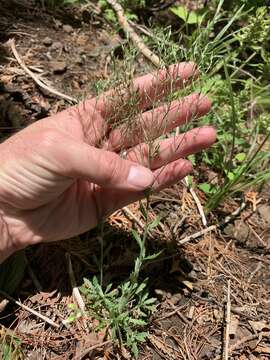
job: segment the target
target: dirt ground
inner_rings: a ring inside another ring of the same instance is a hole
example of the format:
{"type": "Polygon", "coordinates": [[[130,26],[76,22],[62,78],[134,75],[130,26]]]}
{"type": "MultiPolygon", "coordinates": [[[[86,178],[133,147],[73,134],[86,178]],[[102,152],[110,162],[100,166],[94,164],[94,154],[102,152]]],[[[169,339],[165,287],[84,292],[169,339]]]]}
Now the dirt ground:
{"type": "MultiPolygon", "coordinates": [[[[151,320],[149,340],[140,348],[140,359],[219,359],[223,358],[225,343],[226,316],[229,305],[230,313],[229,358],[243,360],[270,359],[270,277],[269,273],[270,257],[270,186],[265,186],[261,192],[247,192],[244,199],[238,201],[228,200],[213,214],[209,216],[209,225],[221,223],[224,218],[230,215],[244,203],[244,209],[229,223],[179,246],[179,241],[203,229],[200,216],[191,193],[182,182],[175,186],[153,197],[151,204],[151,216],[161,215],[161,224],[153,233],[149,247],[154,250],[163,249],[162,258],[145,268],[141,277],[148,277],[151,291],[158,299],[158,309],[151,320]]],[[[0,5],[0,125],[2,140],[24,126],[65,108],[71,103],[40,88],[17,62],[8,41],[14,38],[17,52],[29,69],[55,89],[76,98],[95,95],[97,81],[109,79],[111,72],[111,56],[116,54],[123,40],[97,12],[94,4],[75,10],[43,10],[35,1],[1,0],[0,5]]],[[[68,316],[67,305],[73,301],[66,255],[71,257],[77,285],[81,285],[83,277],[99,272],[93,258],[98,248],[97,232],[93,231],[78,238],[51,245],[39,245],[27,250],[28,265],[23,281],[13,297],[58,324],[59,328],[51,326],[11,301],[0,309],[0,324],[15,331],[16,336],[20,339],[27,359],[126,359],[128,355],[108,344],[90,350],[82,357],[82,352],[103,341],[102,334],[95,335],[89,332],[84,319],[80,319],[67,328],[60,322],[68,316]]],[[[105,232],[109,240],[109,256],[105,259],[104,270],[105,282],[119,281],[128,275],[137,251],[129,232],[134,221],[126,212],[119,211],[110,217],[105,232]]],[[[135,66],[138,75],[152,68],[140,58],[135,66]]],[[[143,223],[137,204],[132,204],[129,209],[139,221],[143,223]]],[[[205,199],[203,193],[196,191],[203,205],[205,199]]],[[[203,170],[207,173],[208,169],[195,169],[198,173],[203,170]]]]}

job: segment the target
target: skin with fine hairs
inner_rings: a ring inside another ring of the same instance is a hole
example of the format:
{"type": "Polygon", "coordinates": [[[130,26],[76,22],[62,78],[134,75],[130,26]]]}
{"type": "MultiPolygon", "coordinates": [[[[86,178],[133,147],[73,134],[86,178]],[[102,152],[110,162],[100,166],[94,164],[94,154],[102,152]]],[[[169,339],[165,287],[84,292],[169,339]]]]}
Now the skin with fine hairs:
{"type": "MultiPolygon", "coordinates": [[[[157,141],[159,151],[149,160],[149,142],[144,142],[145,136],[156,138],[193,119],[204,115],[210,110],[211,104],[208,98],[197,94],[193,94],[179,100],[171,102],[169,106],[162,104],[154,109],[150,109],[155,99],[161,100],[172,91],[182,88],[187,82],[198,76],[198,71],[194,63],[180,63],[154,73],[146,75],[134,80],[133,86],[139,99],[136,105],[141,114],[128,137],[123,138],[121,128],[110,127],[107,120],[115,110],[112,98],[113,91],[104,94],[98,98],[92,98],[77,106],[36,122],[12,136],[0,145],[0,231],[1,235],[0,246],[0,263],[14,252],[33,244],[55,241],[72,237],[94,228],[101,218],[130,203],[143,198],[145,189],[151,188],[158,191],[177,182],[192,171],[192,164],[183,158],[189,155],[207,148],[215,142],[217,132],[211,127],[196,128],[178,136],[157,141]],[[120,156],[125,149],[125,159],[120,156]],[[106,141],[100,142],[105,133],[106,141]],[[143,127],[143,132],[138,130],[143,127]]],[[[128,100],[124,94],[122,99],[123,103],[128,100]]]]}

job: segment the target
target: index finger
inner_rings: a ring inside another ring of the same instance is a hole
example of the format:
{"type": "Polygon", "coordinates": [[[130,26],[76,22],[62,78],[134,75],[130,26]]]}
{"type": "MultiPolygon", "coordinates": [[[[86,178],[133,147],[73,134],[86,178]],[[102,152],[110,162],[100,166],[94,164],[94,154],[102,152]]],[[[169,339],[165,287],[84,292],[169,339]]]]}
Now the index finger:
{"type": "Polygon", "coordinates": [[[132,107],[136,106],[138,111],[143,111],[153,106],[153,103],[158,101],[167,96],[168,94],[184,87],[186,83],[199,76],[199,72],[195,63],[191,62],[184,62],[171,65],[167,68],[164,68],[152,73],[140,77],[134,80],[131,84],[126,87],[124,86],[111,90],[107,92],[97,99],[91,99],[90,101],[95,101],[95,108],[100,111],[100,112],[103,117],[107,117],[112,114],[116,114],[120,107],[121,107],[124,116],[125,105],[128,106],[130,101],[130,97],[133,96],[132,107]]]}

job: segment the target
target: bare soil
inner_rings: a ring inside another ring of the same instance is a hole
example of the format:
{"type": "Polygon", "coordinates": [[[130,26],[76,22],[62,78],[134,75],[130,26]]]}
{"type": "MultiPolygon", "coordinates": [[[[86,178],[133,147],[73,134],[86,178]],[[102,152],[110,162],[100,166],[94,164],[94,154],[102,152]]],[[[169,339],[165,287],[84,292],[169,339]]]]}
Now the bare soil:
{"type": "MultiPolygon", "coordinates": [[[[270,186],[265,186],[262,192],[247,192],[244,199],[246,206],[233,222],[179,247],[177,241],[202,229],[201,219],[192,196],[183,184],[179,184],[153,197],[151,204],[151,216],[161,215],[161,225],[153,232],[149,247],[153,250],[164,249],[161,258],[144,269],[141,277],[148,276],[150,290],[158,299],[158,309],[151,320],[149,341],[141,347],[140,359],[222,359],[225,349],[226,312],[231,305],[230,318],[229,359],[260,359],[265,360],[270,358],[270,278],[269,274],[270,256],[270,186]],[[230,300],[228,304],[228,288],[230,282],[230,300]]],[[[0,127],[2,140],[31,123],[67,107],[69,103],[41,90],[18,64],[11,52],[7,41],[14,37],[17,51],[27,66],[47,80],[50,85],[59,91],[77,98],[94,95],[96,81],[109,79],[111,75],[111,56],[122,56],[116,52],[123,40],[92,6],[67,10],[44,10],[34,1],[19,0],[1,1],[0,5],[0,127]]],[[[67,328],[60,324],[68,315],[67,305],[73,301],[65,254],[70,254],[77,284],[81,285],[83,278],[98,273],[93,254],[98,255],[98,242],[96,230],[77,238],[50,245],[39,245],[27,250],[28,267],[23,280],[13,297],[59,324],[60,328],[54,328],[11,302],[0,308],[0,325],[12,329],[21,341],[27,359],[76,359],[85,350],[98,342],[102,343],[104,334],[89,333],[84,320],[80,319],[67,328]]],[[[110,217],[105,230],[110,253],[105,259],[104,271],[105,283],[121,281],[128,276],[137,252],[137,247],[132,240],[129,231],[134,223],[121,210],[110,217]]],[[[99,347],[85,355],[83,359],[127,359],[129,354],[108,345],[99,347]]],[[[238,208],[242,203],[228,199],[209,219],[209,225],[220,222],[238,208]]],[[[152,67],[141,59],[136,65],[137,73],[145,72],[152,67]]],[[[142,223],[137,203],[128,207],[142,223]]],[[[203,193],[196,191],[203,205],[205,199],[203,193]]],[[[206,169],[196,169],[198,173],[206,169]]]]}

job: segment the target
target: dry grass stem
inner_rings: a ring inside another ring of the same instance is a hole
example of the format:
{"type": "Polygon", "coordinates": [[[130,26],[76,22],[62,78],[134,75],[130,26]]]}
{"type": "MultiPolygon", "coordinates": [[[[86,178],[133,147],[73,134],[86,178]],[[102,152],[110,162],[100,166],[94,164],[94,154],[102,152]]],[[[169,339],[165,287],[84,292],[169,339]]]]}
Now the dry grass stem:
{"type": "Polygon", "coordinates": [[[108,341],[105,341],[101,343],[96,344],[88,348],[81,354],[74,358],[74,360],[81,360],[92,351],[98,348],[101,348],[112,343],[112,341],[110,340],[106,340],[108,341]]]}
{"type": "Polygon", "coordinates": [[[77,304],[83,315],[85,315],[85,304],[81,295],[78,287],[77,287],[74,273],[70,256],[69,254],[66,254],[66,256],[68,264],[68,271],[71,285],[72,289],[72,295],[77,304]]]}
{"type": "Polygon", "coordinates": [[[158,56],[153,53],[145,44],[135,31],[133,30],[125,16],[124,11],[121,5],[115,0],[107,0],[108,4],[112,5],[111,6],[114,10],[117,16],[120,25],[125,32],[127,36],[128,37],[132,40],[134,44],[145,57],[150,61],[157,67],[161,66],[161,62],[158,56]]]}
{"type": "Polygon", "coordinates": [[[34,81],[36,84],[45,90],[63,99],[73,103],[77,103],[76,99],[72,97],[62,93],[48,85],[34,74],[26,65],[21,58],[16,48],[15,41],[14,39],[10,39],[8,42],[12,51],[14,56],[21,67],[34,81]]]}
{"type": "Polygon", "coordinates": [[[125,216],[128,217],[129,221],[130,219],[133,220],[142,230],[146,227],[145,226],[135,215],[127,206],[121,209],[125,216]]]}
{"type": "Polygon", "coordinates": [[[202,223],[205,228],[207,225],[207,221],[203,208],[199,199],[196,193],[192,187],[188,183],[188,179],[189,178],[185,177],[184,182],[187,187],[189,190],[196,204],[198,210],[201,217],[202,223]]]}
{"type": "Polygon", "coordinates": [[[11,297],[11,296],[0,290],[0,294],[7,299],[33,315],[39,318],[48,324],[56,328],[58,328],[61,326],[59,325],[49,318],[43,315],[27,306],[11,297]]]}
{"type": "Polygon", "coordinates": [[[231,314],[231,281],[229,278],[228,282],[227,291],[227,298],[226,317],[226,328],[225,332],[224,351],[224,360],[228,360],[229,358],[229,344],[230,332],[231,314]]]}
{"type": "Polygon", "coordinates": [[[182,245],[186,243],[196,239],[212,231],[216,230],[220,227],[225,225],[230,222],[244,210],[246,206],[246,204],[244,201],[240,206],[240,207],[235,210],[231,215],[226,217],[220,224],[212,225],[206,228],[195,233],[185,237],[185,238],[178,240],[178,245],[182,245]]]}

